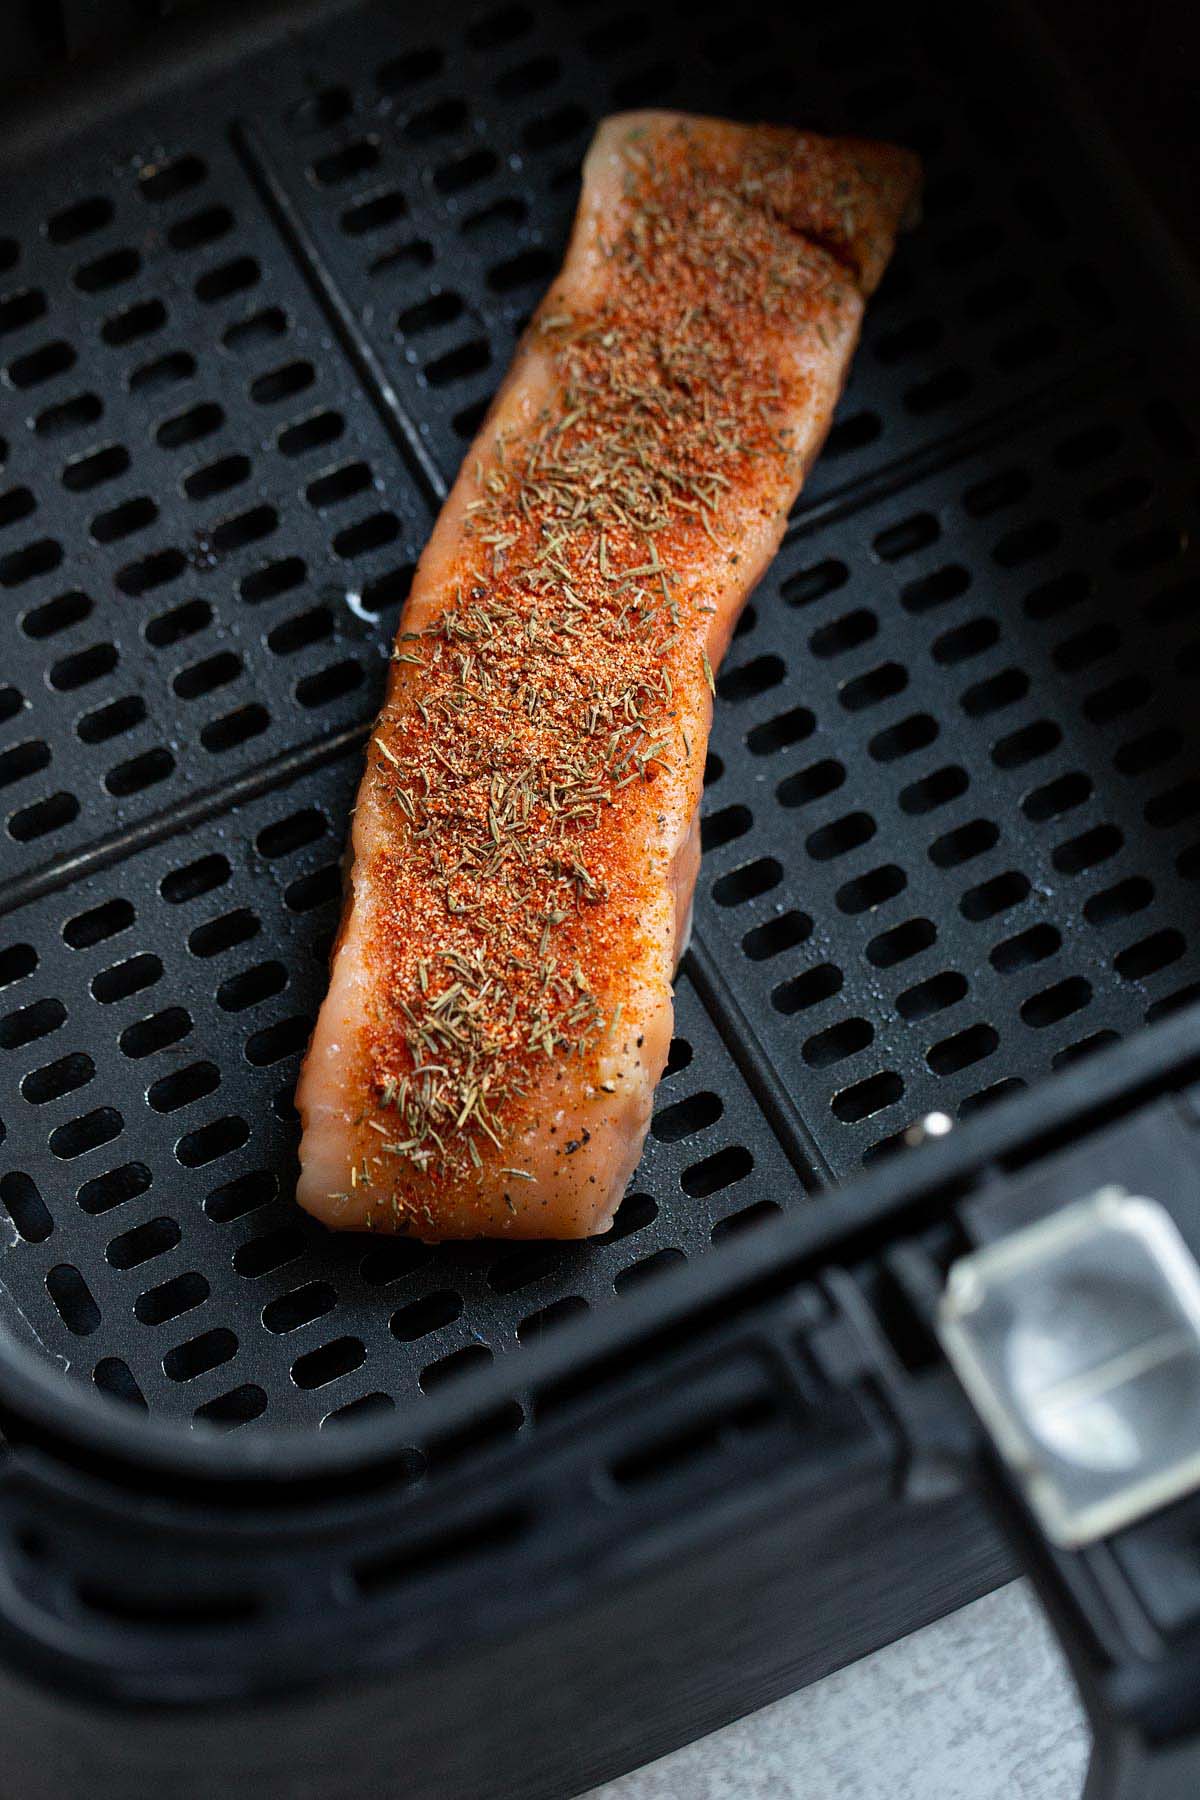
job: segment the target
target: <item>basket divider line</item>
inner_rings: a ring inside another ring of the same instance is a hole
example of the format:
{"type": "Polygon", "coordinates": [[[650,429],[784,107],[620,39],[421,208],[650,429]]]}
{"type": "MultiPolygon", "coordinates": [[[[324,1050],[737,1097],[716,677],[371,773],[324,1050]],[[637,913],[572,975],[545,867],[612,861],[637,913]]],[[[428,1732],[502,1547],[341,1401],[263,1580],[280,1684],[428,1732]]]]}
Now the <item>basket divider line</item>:
{"type": "Polygon", "coordinates": [[[1056,380],[1020,400],[988,414],[959,431],[948,433],[912,452],[885,463],[805,505],[803,496],[792,516],[784,541],[788,544],[898,494],[927,477],[944,472],[975,454],[1002,446],[1030,427],[1061,414],[1063,407],[1093,399],[1136,372],[1132,354],[1107,356],[1056,380]]]}
{"type": "Polygon", "coordinates": [[[255,768],[136,823],[126,829],[101,838],[69,854],[48,861],[0,885],[0,918],[165,840],[185,832],[275,788],[280,788],[360,747],[369,736],[370,722],[358,723],[289,750],[255,768]]]}
{"type": "Polygon", "coordinates": [[[799,1105],[720,967],[719,961],[696,928],[682,965],[686,969],[701,1000],[804,1188],[810,1191],[838,1185],[835,1173],[806,1123],[799,1105]]]}
{"type": "Polygon", "coordinates": [[[402,404],[384,366],[323,259],[309,229],[274,170],[253,126],[241,119],[230,126],[230,139],[277,233],[322,308],[336,336],[391,439],[435,507],[442,505],[449,491],[449,483],[427,448],[417,425],[402,404]]]}

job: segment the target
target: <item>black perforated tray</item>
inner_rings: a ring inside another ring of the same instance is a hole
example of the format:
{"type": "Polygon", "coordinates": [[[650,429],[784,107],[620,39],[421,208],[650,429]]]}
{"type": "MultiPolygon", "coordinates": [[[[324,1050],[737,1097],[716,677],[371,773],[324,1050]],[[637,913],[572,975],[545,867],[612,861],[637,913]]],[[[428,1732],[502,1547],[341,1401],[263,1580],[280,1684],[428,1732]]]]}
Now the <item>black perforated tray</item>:
{"type": "Polygon", "coordinates": [[[1199,984],[1200,791],[1192,726],[1197,685],[1194,435],[1117,289],[1122,241],[1024,154],[1021,122],[983,103],[944,23],[907,10],[762,14],[748,31],[715,3],[633,10],[598,0],[582,5],[353,9],[93,117],[10,172],[0,213],[0,593],[6,620],[1,688],[0,1197],[13,1233],[1,1270],[11,1317],[71,1373],[162,1417],[304,1427],[406,1402],[630,1290],[787,1207],[810,1207],[933,1108],[960,1118],[1192,998],[1199,984]],[[646,1157],[610,1237],[589,1246],[445,1248],[333,1240],[294,1209],[294,1075],[324,980],[349,806],[395,620],[431,518],[564,244],[589,129],[609,109],[656,102],[891,136],[922,150],[929,172],[925,224],[903,244],[876,302],[829,444],[719,678],[694,947],[678,985],[678,1033],[646,1157]]]}

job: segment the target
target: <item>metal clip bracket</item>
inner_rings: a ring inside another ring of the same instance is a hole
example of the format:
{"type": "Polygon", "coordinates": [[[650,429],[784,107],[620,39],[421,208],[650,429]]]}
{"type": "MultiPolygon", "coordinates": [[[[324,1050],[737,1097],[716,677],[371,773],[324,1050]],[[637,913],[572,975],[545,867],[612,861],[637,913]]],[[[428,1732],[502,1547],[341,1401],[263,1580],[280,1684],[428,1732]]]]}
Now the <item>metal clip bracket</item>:
{"type": "Polygon", "coordinates": [[[1068,1549],[1095,1542],[1200,1487],[1200,1267],[1164,1205],[1110,1185],[961,1258],[951,1267],[937,1313],[937,1333],[958,1378],[1049,1540],[1068,1549]]]}

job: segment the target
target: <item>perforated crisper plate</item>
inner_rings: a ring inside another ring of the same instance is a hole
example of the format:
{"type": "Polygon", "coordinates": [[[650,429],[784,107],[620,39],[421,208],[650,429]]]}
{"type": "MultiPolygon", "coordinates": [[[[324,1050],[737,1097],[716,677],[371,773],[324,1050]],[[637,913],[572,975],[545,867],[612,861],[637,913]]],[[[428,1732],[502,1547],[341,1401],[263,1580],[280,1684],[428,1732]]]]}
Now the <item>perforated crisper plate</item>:
{"type": "Polygon", "coordinates": [[[933,1107],[961,1115],[1134,1028],[1196,992],[1200,798],[1191,725],[1199,670],[1190,428],[1139,370],[1145,338],[1110,297],[1094,252],[1105,243],[1022,157],[1021,134],[978,104],[943,25],[891,12],[831,26],[827,8],[741,25],[715,3],[631,10],[594,0],[572,6],[365,7],[98,126],[6,179],[0,241],[0,596],[7,626],[0,684],[0,1195],[13,1235],[0,1271],[10,1316],[73,1372],[166,1416],[302,1425],[395,1403],[621,1295],[724,1235],[812,1197],[811,1173],[845,1177],[933,1107]],[[648,1151],[611,1237],[588,1246],[446,1248],[331,1239],[294,1209],[294,1075],[323,983],[348,813],[392,630],[432,514],[563,248],[589,129],[607,110],[656,102],[893,136],[922,150],[929,170],[926,221],[903,245],[876,302],[831,441],[719,679],[694,955],[678,987],[678,1035],[648,1151]]]}

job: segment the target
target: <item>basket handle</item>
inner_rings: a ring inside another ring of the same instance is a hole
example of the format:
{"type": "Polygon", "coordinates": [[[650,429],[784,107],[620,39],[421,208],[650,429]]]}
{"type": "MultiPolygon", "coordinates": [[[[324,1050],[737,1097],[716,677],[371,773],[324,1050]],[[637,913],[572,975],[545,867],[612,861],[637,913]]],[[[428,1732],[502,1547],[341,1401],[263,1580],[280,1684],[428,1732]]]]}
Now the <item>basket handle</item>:
{"type": "MultiPolygon", "coordinates": [[[[1136,1616],[1148,1596],[1137,1595],[1127,1616],[1120,1581],[1106,1592],[1118,1555],[1111,1543],[1092,1546],[1085,1552],[1065,1552],[1048,1542],[1011,1487],[1006,1473],[984,1456],[978,1470],[980,1486],[1038,1596],[1071,1671],[1091,1732],[1092,1743],[1082,1800],[1194,1800],[1200,1792],[1200,1631],[1195,1622],[1177,1632],[1144,1634],[1144,1620],[1136,1616]]],[[[1200,1508],[1194,1502],[1170,1522],[1169,1533],[1189,1545],[1195,1560],[1200,1542],[1200,1508]]],[[[1170,1605],[1169,1586],[1158,1595],[1170,1605]]]]}
{"type": "Polygon", "coordinates": [[[1030,1577],[1071,1668],[1094,1737],[1084,1800],[1194,1800],[1200,1792],[1200,1283],[1189,1191],[1162,1201],[1107,1185],[1011,1227],[1013,1213],[1001,1203],[975,1219],[980,1246],[951,1266],[934,1312],[934,1325],[956,1382],[971,1473],[1030,1577]]]}

